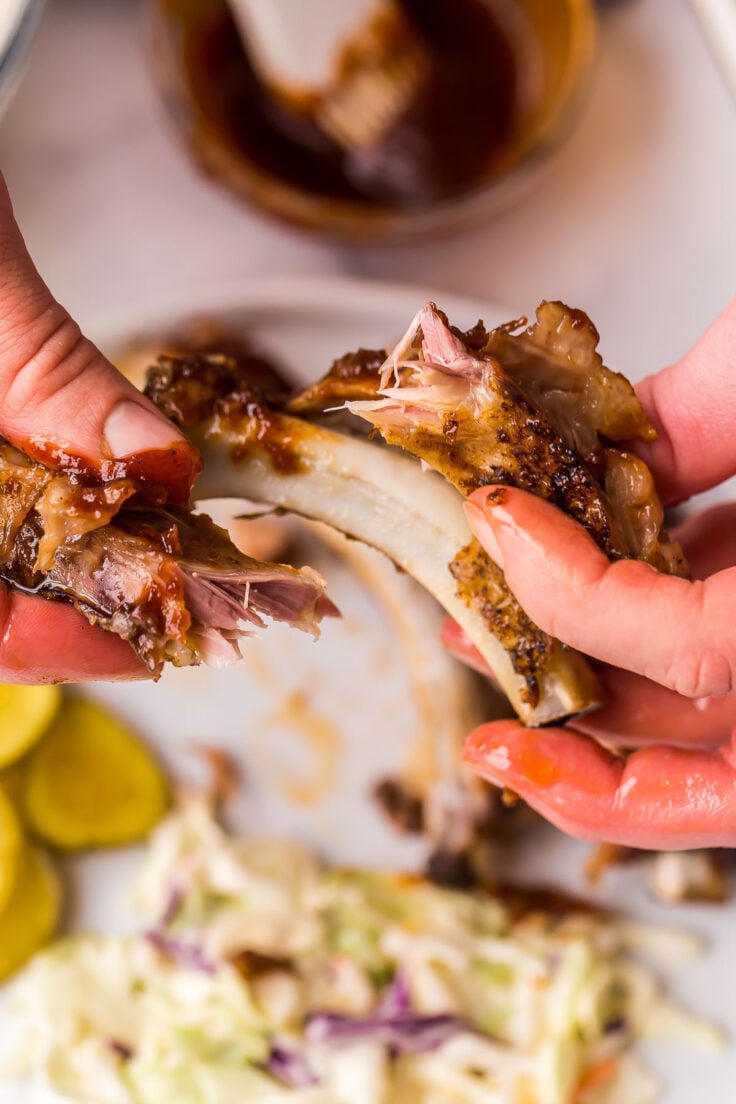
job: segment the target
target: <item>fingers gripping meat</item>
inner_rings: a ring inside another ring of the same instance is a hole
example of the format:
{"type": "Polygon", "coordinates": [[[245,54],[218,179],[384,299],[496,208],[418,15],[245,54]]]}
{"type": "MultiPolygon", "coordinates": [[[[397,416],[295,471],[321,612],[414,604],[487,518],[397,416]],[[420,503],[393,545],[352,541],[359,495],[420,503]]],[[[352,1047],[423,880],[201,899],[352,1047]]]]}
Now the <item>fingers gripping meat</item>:
{"type": "Polygon", "coordinates": [[[729,743],[712,752],[680,749],[666,746],[650,746],[622,759],[586,737],[572,731],[554,728],[533,732],[513,721],[485,724],[470,735],[465,751],[465,761],[485,779],[516,792],[543,816],[568,833],[586,839],[598,839],[643,848],[668,849],[733,846],[736,836],[736,732],[729,743]]]}
{"type": "MultiPolygon", "coordinates": [[[[599,670],[605,691],[606,702],[600,709],[574,719],[574,729],[617,748],[637,747],[664,743],[683,748],[711,750],[723,743],[724,735],[736,727],[736,696],[686,698],[646,678],[618,668],[606,667],[599,670]]],[[[475,647],[459,626],[448,617],[442,627],[441,638],[444,645],[454,656],[480,673],[492,678],[492,674],[475,647]]]]}
{"type": "Polygon", "coordinates": [[[638,557],[667,572],[683,575],[687,570],[682,551],[662,532],[663,515],[649,471],[635,456],[610,444],[638,436],[647,440],[655,435],[629,383],[603,366],[595,349],[598,336],[587,315],[548,301],[540,306],[536,324],[518,334],[519,322],[486,333],[481,327],[461,336],[431,303],[418,314],[410,331],[386,362],[376,399],[348,404],[350,410],[374,424],[389,444],[399,445],[435,468],[465,494],[494,483],[519,487],[553,503],[585,527],[609,558],[638,557]]]}

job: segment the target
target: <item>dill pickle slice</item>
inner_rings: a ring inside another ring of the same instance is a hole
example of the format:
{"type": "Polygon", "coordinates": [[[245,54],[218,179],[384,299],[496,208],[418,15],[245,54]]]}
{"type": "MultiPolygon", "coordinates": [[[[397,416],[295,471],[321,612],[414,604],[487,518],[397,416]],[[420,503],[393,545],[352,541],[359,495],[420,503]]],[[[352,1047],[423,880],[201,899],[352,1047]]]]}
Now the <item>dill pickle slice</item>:
{"type": "Polygon", "coordinates": [[[32,686],[0,684],[0,769],[20,758],[40,739],[60,705],[62,694],[59,687],[50,685],[32,686]]]}
{"type": "Polygon", "coordinates": [[[169,795],[167,780],[150,752],[129,728],[97,703],[71,695],[65,699],[43,741],[34,749],[25,766],[23,788],[23,809],[28,827],[54,848],[67,851],[124,844],[142,839],[166,811],[169,795]]]}
{"type": "Polygon", "coordinates": [[[56,929],[60,916],[62,896],[60,879],[48,857],[37,847],[27,844],[22,849],[17,873],[11,894],[0,914],[0,980],[4,979],[25,963],[30,956],[50,939],[56,929]]]}
{"type": "Polygon", "coordinates": [[[18,816],[23,820],[23,791],[26,761],[20,760],[0,771],[0,791],[10,802],[18,816]]]}
{"type": "Polygon", "coordinates": [[[0,788],[0,911],[4,907],[11,895],[18,871],[20,858],[23,847],[23,833],[17,814],[10,799],[2,788],[0,788]]]}

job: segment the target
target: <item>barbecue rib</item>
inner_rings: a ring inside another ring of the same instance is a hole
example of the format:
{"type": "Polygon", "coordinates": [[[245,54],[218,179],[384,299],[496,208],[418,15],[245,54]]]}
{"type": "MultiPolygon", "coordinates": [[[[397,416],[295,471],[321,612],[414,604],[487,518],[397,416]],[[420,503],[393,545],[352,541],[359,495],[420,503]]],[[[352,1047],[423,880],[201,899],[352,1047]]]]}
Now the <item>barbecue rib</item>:
{"type": "Polygon", "coordinates": [[[146,394],[184,429],[202,451],[206,464],[194,491],[197,497],[237,497],[269,503],[321,521],[380,549],[433,593],[479,649],[520,716],[529,724],[543,724],[591,708],[600,701],[597,682],[585,659],[545,634],[529,621],[507,588],[502,574],[469,535],[462,511],[462,495],[491,482],[517,485],[551,500],[585,525],[610,557],[639,556],[662,570],[685,572],[683,553],[662,533],[662,513],[647,466],[631,454],[613,447],[614,441],[654,434],[628,382],[603,367],[595,348],[598,335],[586,316],[556,303],[544,303],[534,326],[518,334],[519,322],[488,332],[480,325],[463,335],[431,303],[418,314],[406,335],[382,365],[375,353],[362,351],[342,358],[325,378],[284,404],[269,402],[237,363],[226,357],[163,358],[150,374],[146,394]],[[348,413],[329,413],[347,400],[347,409],[378,428],[389,444],[398,446],[423,463],[343,430],[348,413]]]}

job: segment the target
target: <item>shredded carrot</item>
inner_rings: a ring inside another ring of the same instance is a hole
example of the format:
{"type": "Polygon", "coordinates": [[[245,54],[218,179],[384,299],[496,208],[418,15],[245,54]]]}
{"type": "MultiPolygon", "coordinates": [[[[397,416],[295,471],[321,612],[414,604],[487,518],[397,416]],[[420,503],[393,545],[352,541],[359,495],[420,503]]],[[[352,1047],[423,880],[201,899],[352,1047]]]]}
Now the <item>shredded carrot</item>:
{"type": "Polygon", "coordinates": [[[574,1096],[573,1101],[578,1102],[584,1094],[594,1088],[598,1087],[611,1079],[617,1071],[619,1063],[616,1057],[606,1057],[596,1062],[585,1071],[578,1082],[574,1096]]]}

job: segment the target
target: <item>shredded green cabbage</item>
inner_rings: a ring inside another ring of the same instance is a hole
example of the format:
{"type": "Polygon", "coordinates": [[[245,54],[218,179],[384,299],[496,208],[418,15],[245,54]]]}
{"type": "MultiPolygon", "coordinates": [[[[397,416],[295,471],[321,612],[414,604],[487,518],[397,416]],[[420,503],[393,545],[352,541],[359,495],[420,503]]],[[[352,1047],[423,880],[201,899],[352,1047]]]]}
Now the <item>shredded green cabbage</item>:
{"type": "Polygon", "coordinates": [[[646,929],[580,911],[561,917],[536,911],[517,918],[490,894],[449,891],[410,876],[325,870],[312,854],[295,844],[230,839],[217,823],[207,800],[197,797],[163,823],[153,838],[133,891],[133,906],[143,919],[141,934],[128,937],[83,936],[65,939],[36,956],[10,989],[13,1029],[1,1042],[3,1078],[26,1086],[24,1098],[43,1104],[279,1104],[643,1104],[657,1100],[657,1086],[630,1049],[639,1036],[662,1036],[713,1047],[722,1041],[713,1027],[672,1005],[649,970],[632,952],[647,946],[646,929]]]}

